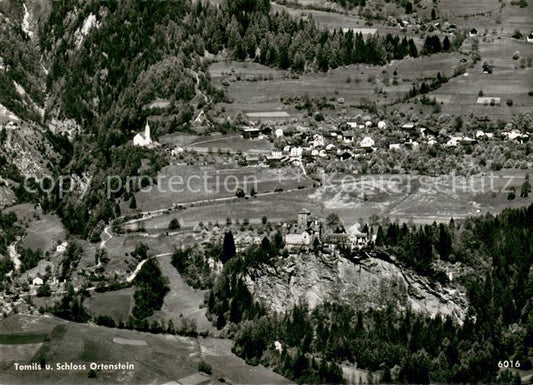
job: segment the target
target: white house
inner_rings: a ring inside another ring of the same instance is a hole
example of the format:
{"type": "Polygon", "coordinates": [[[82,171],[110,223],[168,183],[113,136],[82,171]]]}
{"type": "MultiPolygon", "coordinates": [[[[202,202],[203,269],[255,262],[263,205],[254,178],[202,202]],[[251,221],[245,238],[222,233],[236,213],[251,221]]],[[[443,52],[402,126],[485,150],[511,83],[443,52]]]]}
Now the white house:
{"type": "Polygon", "coordinates": [[[285,236],[285,242],[288,248],[300,246],[307,246],[311,244],[311,238],[310,234],[306,231],[304,231],[300,233],[290,233],[285,236]]]}
{"type": "Polygon", "coordinates": [[[378,129],[383,130],[387,128],[387,125],[385,121],[379,121],[378,124],[378,129]]]}
{"type": "Polygon", "coordinates": [[[325,145],[325,141],[324,137],[320,134],[315,134],[313,138],[313,146],[316,147],[321,147],[325,145]]]}
{"type": "Polygon", "coordinates": [[[300,147],[292,147],[290,150],[290,157],[293,158],[301,158],[301,157],[303,153],[303,149],[300,147]]]}
{"type": "Polygon", "coordinates": [[[533,43],[533,31],[532,33],[528,35],[526,39],[528,43],[533,43]]]}
{"type": "Polygon", "coordinates": [[[460,143],[463,138],[460,136],[451,136],[448,141],[447,140],[446,146],[451,147],[457,147],[459,143],[460,143]]]}
{"type": "Polygon", "coordinates": [[[389,150],[400,150],[400,144],[396,143],[392,144],[389,144],[389,150]]]}
{"type": "Polygon", "coordinates": [[[35,286],[40,286],[44,284],[44,283],[43,279],[37,276],[38,277],[35,277],[32,281],[32,285],[35,286]]]}
{"type": "Polygon", "coordinates": [[[280,159],[284,156],[283,155],[282,151],[278,150],[275,150],[271,152],[271,159],[280,159]]]}
{"type": "Polygon", "coordinates": [[[283,129],[279,128],[277,128],[274,133],[276,138],[280,138],[284,136],[284,132],[283,129]]]}
{"type": "Polygon", "coordinates": [[[152,142],[150,134],[150,127],[147,121],[146,124],[145,129],[143,133],[138,133],[134,136],[133,141],[134,146],[139,146],[144,147],[150,145],[152,142]]]}
{"type": "Polygon", "coordinates": [[[415,126],[414,123],[405,123],[402,127],[402,129],[406,130],[410,130],[414,129],[415,126]]]}
{"type": "Polygon", "coordinates": [[[351,128],[354,129],[358,128],[358,123],[356,122],[349,122],[345,123],[351,128]]]}
{"type": "Polygon", "coordinates": [[[360,147],[366,149],[373,148],[375,144],[375,141],[370,137],[368,136],[364,138],[363,139],[360,143],[360,147]]]}

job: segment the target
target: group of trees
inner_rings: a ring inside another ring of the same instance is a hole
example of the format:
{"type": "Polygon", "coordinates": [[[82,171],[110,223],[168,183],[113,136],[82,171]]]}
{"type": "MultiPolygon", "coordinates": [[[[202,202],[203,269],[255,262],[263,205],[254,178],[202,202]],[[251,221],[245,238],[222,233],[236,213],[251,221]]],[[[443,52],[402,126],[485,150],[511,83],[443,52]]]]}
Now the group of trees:
{"type": "Polygon", "coordinates": [[[163,276],[155,259],[148,259],[144,264],[133,281],[133,283],[137,289],[134,294],[135,304],[132,313],[134,317],[141,320],[152,315],[155,310],[160,310],[163,304],[164,297],[169,290],[167,278],[163,276]]]}
{"type": "Polygon", "coordinates": [[[437,35],[427,35],[423,47],[421,54],[425,55],[429,55],[438,53],[443,52],[447,52],[453,47],[447,35],[443,38],[442,43],[440,39],[437,35]]]}

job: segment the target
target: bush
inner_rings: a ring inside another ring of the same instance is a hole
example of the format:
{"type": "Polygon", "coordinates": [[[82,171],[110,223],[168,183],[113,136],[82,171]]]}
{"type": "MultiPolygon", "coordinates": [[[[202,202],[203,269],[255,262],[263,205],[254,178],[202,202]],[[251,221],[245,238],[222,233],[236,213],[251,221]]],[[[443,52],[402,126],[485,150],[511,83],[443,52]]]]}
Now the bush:
{"type": "Polygon", "coordinates": [[[243,189],[239,187],[239,188],[236,189],[235,196],[239,198],[243,198],[245,197],[245,193],[243,189]]]}
{"type": "Polygon", "coordinates": [[[200,371],[210,375],[212,374],[212,368],[209,364],[202,360],[202,361],[199,362],[198,367],[198,371],[200,371]]]}
{"type": "Polygon", "coordinates": [[[180,224],[178,219],[176,218],[175,218],[171,220],[168,227],[171,230],[175,230],[180,229],[180,224]]]}

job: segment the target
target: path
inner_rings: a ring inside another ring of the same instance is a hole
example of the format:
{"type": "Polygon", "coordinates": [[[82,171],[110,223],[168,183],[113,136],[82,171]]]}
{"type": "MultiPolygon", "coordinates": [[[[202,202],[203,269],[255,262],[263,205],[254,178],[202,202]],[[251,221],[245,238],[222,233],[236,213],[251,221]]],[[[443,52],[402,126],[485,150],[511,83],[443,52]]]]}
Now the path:
{"type": "Polygon", "coordinates": [[[144,264],[150,259],[164,257],[172,255],[172,253],[161,253],[143,260],[138,264],[132,273],[126,280],[128,282],[132,282],[135,278],[141,269],[144,264]]]}

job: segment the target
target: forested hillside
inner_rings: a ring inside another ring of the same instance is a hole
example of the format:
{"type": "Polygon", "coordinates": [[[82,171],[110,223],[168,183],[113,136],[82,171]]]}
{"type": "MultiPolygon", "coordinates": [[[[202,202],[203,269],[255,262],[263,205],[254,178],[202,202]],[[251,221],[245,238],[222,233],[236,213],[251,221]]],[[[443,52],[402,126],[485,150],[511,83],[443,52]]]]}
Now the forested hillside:
{"type": "MultiPolygon", "coordinates": [[[[47,208],[56,208],[72,233],[97,240],[104,223],[120,214],[117,210],[119,200],[131,197],[120,195],[107,197],[99,186],[104,185],[106,176],[112,173],[124,177],[136,174],[142,157],[151,159],[146,173],[154,175],[162,165],[162,160],[157,153],[136,150],[125,145],[135,132],[140,130],[150,116],[157,117],[152,123],[152,133],[156,138],[163,133],[188,129],[192,118],[201,110],[208,111],[213,104],[224,99],[224,93],[212,86],[206,70],[208,63],[216,57],[241,60],[251,60],[270,66],[293,71],[323,71],[343,65],[355,63],[383,64],[393,59],[419,55],[412,40],[389,35],[364,37],[360,34],[338,30],[334,32],[319,29],[313,20],[297,20],[286,13],[272,13],[269,1],[225,1],[219,6],[201,2],[93,1],[52,1],[50,12],[45,14],[39,25],[40,58],[27,61],[35,67],[41,60],[48,69],[46,80],[46,119],[73,119],[80,129],[72,147],[57,148],[64,155],[63,172],[76,175],[89,183],[89,189],[83,200],[78,200],[79,190],[59,202],[48,196],[47,208]],[[166,106],[153,108],[150,104],[159,100],[169,101],[166,106]]],[[[23,74],[17,77],[30,91],[36,101],[42,102],[43,96],[23,74]]],[[[17,102],[8,100],[9,105],[17,110],[17,102]]],[[[40,69],[31,67],[38,73],[40,69]]]]}
{"type": "Polygon", "coordinates": [[[358,366],[372,371],[385,382],[430,383],[510,382],[516,380],[511,373],[498,375],[498,362],[504,360],[518,361],[522,369],[530,370],[533,347],[533,205],[523,209],[509,209],[497,216],[489,215],[438,226],[413,227],[391,224],[386,231],[379,230],[377,248],[396,255],[400,263],[434,279],[448,280],[447,276],[436,275],[436,263],[450,263],[453,267],[468,266],[471,272],[454,278],[467,288],[469,304],[467,318],[462,325],[450,317],[432,319],[424,315],[390,306],[385,309],[364,310],[342,305],[319,305],[312,310],[304,303],[280,315],[267,313],[261,303],[256,302],[242,280],[252,270],[257,274],[272,263],[272,256],[260,249],[251,249],[230,259],[225,265],[223,274],[216,281],[209,297],[208,307],[217,326],[235,334],[235,352],[250,362],[271,365],[286,376],[302,383],[333,381],[339,373],[339,368],[333,364],[324,366],[325,362],[357,362],[358,366]],[[281,352],[275,349],[275,341],[281,344],[281,352]]]}

